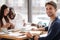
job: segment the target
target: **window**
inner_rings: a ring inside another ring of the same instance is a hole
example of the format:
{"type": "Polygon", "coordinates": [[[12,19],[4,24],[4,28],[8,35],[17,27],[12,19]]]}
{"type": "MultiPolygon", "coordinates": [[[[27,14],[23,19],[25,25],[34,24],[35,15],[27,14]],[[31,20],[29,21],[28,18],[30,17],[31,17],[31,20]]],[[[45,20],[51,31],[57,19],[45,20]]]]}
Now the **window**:
{"type": "Polygon", "coordinates": [[[7,3],[6,2],[6,0],[0,0],[0,8],[2,5],[3,4],[7,3]]]}
{"type": "Polygon", "coordinates": [[[24,19],[27,23],[28,19],[27,15],[28,17],[27,12],[27,4],[25,0],[8,0],[7,2],[9,3],[7,4],[9,7],[13,7],[15,11],[16,15],[14,23],[18,26],[17,27],[19,26],[20,28],[21,24],[20,25],[22,19],[22,22],[24,19]]]}
{"type": "Polygon", "coordinates": [[[49,19],[47,15],[46,16],[45,7],[45,3],[48,1],[44,0],[32,0],[32,22],[37,24],[41,23],[39,24],[45,25],[45,22],[47,26],[49,22],[49,19]]]}
{"type": "Polygon", "coordinates": [[[16,15],[21,15],[23,18],[24,19],[27,21],[28,20],[27,17],[27,5],[25,1],[23,0],[8,0],[8,3],[9,7],[13,7],[15,9],[16,15]]]}

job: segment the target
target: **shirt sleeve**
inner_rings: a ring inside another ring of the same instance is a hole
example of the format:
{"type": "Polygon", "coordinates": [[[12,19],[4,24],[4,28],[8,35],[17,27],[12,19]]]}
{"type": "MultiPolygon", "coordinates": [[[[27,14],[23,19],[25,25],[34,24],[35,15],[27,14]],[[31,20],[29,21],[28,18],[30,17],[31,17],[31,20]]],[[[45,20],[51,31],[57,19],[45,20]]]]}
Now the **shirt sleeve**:
{"type": "Polygon", "coordinates": [[[53,40],[55,36],[56,37],[57,36],[59,32],[59,28],[60,24],[56,22],[57,23],[55,23],[52,25],[50,30],[47,36],[48,37],[43,37],[41,38],[40,36],[39,40],[53,40]]]}
{"type": "Polygon", "coordinates": [[[45,27],[45,31],[48,31],[48,27],[49,26],[45,27]]]}

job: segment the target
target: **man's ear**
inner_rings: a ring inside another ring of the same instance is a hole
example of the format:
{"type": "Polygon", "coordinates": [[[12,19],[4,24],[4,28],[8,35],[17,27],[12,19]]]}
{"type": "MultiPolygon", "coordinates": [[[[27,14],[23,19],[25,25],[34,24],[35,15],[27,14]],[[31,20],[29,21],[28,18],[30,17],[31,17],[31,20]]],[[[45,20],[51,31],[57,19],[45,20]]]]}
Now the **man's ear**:
{"type": "Polygon", "coordinates": [[[57,11],[57,9],[54,10],[57,11]]]}

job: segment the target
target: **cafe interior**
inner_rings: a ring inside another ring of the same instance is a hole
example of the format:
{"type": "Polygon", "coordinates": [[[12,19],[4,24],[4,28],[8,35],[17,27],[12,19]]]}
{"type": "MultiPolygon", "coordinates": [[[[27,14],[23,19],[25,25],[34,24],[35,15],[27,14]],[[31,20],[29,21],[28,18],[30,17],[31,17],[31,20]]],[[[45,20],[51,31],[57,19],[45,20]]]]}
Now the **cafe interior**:
{"type": "MultiPolygon", "coordinates": [[[[53,1],[54,3],[56,3],[57,7],[56,15],[58,16],[59,19],[60,19],[60,0],[0,0],[0,40],[40,40],[40,39],[37,39],[37,37],[36,37],[36,39],[34,39],[35,36],[38,36],[38,38],[41,38],[41,37],[46,37],[49,33],[48,33],[49,31],[45,30],[45,28],[49,26],[49,22],[50,22],[50,17],[48,17],[46,12],[48,10],[47,7],[49,4],[46,5],[47,2],[53,1]],[[33,38],[33,39],[30,39],[33,38]],[[32,36],[32,37],[31,37],[32,36]]],[[[47,40],[53,40],[53,39],[51,39],[53,36],[51,36],[51,38],[47,40]]],[[[52,9],[55,7],[51,5],[49,7],[52,6],[53,8],[52,9]]],[[[52,13],[53,11],[51,12],[52,13]]],[[[54,4],[53,4],[54,5],[54,4]]],[[[57,33],[57,32],[56,33],[57,33]]],[[[55,34],[55,33],[54,33],[55,34]]],[[[43,39],[42,40],[43,40],[43,39]]]]}

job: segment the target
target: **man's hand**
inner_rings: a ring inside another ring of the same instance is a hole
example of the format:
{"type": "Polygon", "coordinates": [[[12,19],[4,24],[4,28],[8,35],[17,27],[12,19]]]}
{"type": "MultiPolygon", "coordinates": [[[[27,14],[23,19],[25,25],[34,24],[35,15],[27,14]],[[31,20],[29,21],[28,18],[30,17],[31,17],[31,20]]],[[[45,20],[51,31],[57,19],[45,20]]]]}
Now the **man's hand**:
{"type": "Polygon", "coordinates": [[[34,40],[38,40],[39,36],[37,35],[35,35],[34,40]]]}
{"type": "Polygon", "coordinates": [[[31,30],[33,31],[37,31],[39,29],[32,28],[31,30]]]}
{"type": "Polygon", "coordinates": [[[28,31],[26,34],[27,38],[32,38],[33,37],[32,34],[31,35],[28,31]]]}
{"type": "Polygon", "coordinates": [[[34,40],[38,40],[39,36],[40,35],[34,35],[34,38],[33,37],[31,33],[30,35],[29,31],[26,35],[28,39],[31,38],[33,38],[34,40]]]}

